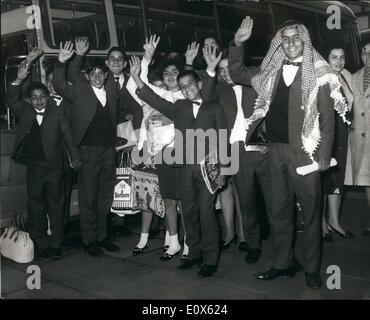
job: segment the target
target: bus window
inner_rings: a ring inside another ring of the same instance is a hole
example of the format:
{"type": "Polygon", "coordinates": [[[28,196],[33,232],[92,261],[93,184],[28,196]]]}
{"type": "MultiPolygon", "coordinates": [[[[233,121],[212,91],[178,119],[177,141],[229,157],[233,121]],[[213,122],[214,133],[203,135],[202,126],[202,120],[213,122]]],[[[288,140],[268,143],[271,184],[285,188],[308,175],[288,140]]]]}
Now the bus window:
{"type": "Polygon", "coordinates": [[[319,32],[317,29],[317,26],[315,16],[315,12],[286,6],[281,4],[273,3],[273,12],[276,24],[276,28],[282,23],[287,20],[295,19],[302,23],[306,26],[309,31],[312,43],[314,47],[318,47],[320,45],[319,32]]]}
{"type": "Polygon", "coordinates": [[[148,31],[150,35],[154,35],[154,34],[161,37],[161,39],[159,43],[156,51],[158,52],[162,52],[163,53],[168,51],[169,49],[169,44],[168,35],[166,34],[165,21],[154,19],[149,19],[151,18],[147,19],[148,31]]]}
{"type": "Polygon", "coordinates": [[[166,32],[168,36],[169,46],[169,50],[174,51],[180,53],[185,53],[188,44],[195,40],[194,30],[193,26],[174,22],[166,22],[166,32]]]}
{"type": "Polygon", "coordinates": [[[156,34],[161,36],[158,51],[162,52],[173,51],[184,53],[189,43],[196,40],[200,41],[206,30],[212,29],[214,24],[212,3],[203,1],[199,2],[189,1],[182,1],[174,0],[170,1],[160,0],[146,0],[146,6],[148,30],[150,34],[156,34]]]}
{"type": "Polygon", "coordinates": [[[346,47],[346,67],[349,71],[354,72],[357,66],[356,63],[356,56],[357,54],[353,46],[351,32],[351,22],[342,18],[341,23],[341,28],[332,30],[327,28],[326,24],[328,15],[319,15],[318,17],[319,21],[320,29],[322,40],[322,45],[319,49],[323,56],[327,59],[326,55],[325,44],[329,43],[332,39],[338,39],[343,42],[346,47]]]}
{"type": "Polygon", "coordinates": [[[252,4],[249,2],[245,2],[245,8],[241,6],[234,7],[222,3],[218,4],[218,8],[217,8],[220,25],[222,39],[222,44],[227,46],[229,42],[233,39],[235,33],[239,27],[242,20],[248,15],[252,17],[254,21],[254,24],[252,36],[248,42],[246,48],[248,57],[260,62],[266,53],[268,49],[273,32],[272,22],[271,17],[268,11],[267,4],[263,3],[256,4],[252,4]]]}
{"type": "Polygon", "coordinates": [[[54,48],[59,47],[59,43],[68,40],[74,40],[75,37],[81,36],[85,36],[89,37],[90,49],[101,50],[108,49],[110,45],[110,40],[106,15],[105,5],[103,0],[82,0],[78,1],[64,0],[47,0],[40,2],[41,8],[43,25],[48,27],[44,29],[44,37],[49,47],[54,48]]]}
{"type": "Polygon", "coordinates": [[[2,0],[1,3],[1,13],[3,13],[16,9],[21,8],[25,6],[29,6],[32,5],[32,0],[21,0],[17,1],[11,0],[2,0]]]}
{"type": "Polygon", "coordinates": [[[149,10],[155,11],[158,13],[166,11],[167,12],[182,14],[185,16],[188,15],[197,15],[201,16],[212,17],[213,13],[213,10],[211,1],[196,1],[170,0],[172,1],[164,0],[147,0],[146,4],[149,10]]]}
{"type": "Polygon", "coordinates": [[[135,0],[114,0],[114,11],[119,45],[126,51],[131,51],[135,52],[142,51],[143,49],[144,30],[143,29],[142,20],[140,11],[139,2],[135,0]]]}

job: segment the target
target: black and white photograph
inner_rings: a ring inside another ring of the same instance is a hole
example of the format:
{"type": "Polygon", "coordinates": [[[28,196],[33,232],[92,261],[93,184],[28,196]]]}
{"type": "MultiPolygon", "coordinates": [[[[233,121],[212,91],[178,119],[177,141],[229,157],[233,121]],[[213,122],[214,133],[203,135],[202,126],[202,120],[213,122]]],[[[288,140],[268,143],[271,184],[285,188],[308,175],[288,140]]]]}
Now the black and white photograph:
{"type": "Polygon", "coordinates": [[[1,136],[0,227],[0,298],[4,300],[119,300],[129,319],[236,319],[248,303],[281,300],[370,300],[370,1],[183,0],[1,0],[1,74],[0,124],[1,136]]]}

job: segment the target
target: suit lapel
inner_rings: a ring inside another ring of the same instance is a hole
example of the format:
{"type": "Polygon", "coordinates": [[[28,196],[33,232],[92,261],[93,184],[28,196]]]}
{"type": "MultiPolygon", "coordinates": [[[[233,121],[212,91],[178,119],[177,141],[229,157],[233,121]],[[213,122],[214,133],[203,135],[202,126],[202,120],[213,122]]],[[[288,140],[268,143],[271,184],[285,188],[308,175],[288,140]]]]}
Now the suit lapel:
{"type": "Polygon", "coordinates": [[[225,111],[229,116],[232,123],[233,124],[234,124],[237,114],[237,103],[236,96],[235,92],[233,88],[229,86],[227,89],[222,90],[221,94],[224,95],[224,99],[226,100],[226,106],[225,111]]]}
{"type": "Polygon", "coordinates": [[[278,71],[275,79],[274,86],[272,91],[272,95],[271,102],[274,99],[278,85],[282,76],[282,74],[283,68],[281,67],[279,71],[278,71]]]}

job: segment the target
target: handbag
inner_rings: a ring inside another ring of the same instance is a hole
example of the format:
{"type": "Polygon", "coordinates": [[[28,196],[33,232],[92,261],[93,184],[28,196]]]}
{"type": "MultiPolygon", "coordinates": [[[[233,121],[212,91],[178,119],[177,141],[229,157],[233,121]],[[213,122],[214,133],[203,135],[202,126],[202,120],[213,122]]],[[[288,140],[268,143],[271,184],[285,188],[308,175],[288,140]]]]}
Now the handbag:
{"type": "Polygon", "coordinates": [[[139,167],[134,169],[133,183],[135,195],[134,198],[134,207],[140,208],[142,211],[146,211],[151,212],[160,217],[163,218],[165,214],[165,209],[164,202],[161,196],[159,187],[158,176],[155,170],[149,168],[145,168],[139,167]]]}
{"type": "Polygon", "coordinates": [[[34,257],[34,244],[28,233],[25,226],[24,219],[20,211],[17,210],[15,217],[13,218],[13,222],[11,226],[5,229],[4,233],[0,236],[0,251],[3,256],[12,260],[18,263],[29,263],[33,261],[34,257]]]}
{"type": "Polygon", "coordinates": [[[138,140],[133,127],[133,123],[132,120],[128,120],[117,125],[117,136],[122,138],[127,139],[127,143],[125,145],[117,147],[116,150],[118,151],[124,148],[135,146],[137,144],[138,140]]]}
{"type": "Polygon", "coordinates": [[[137,214],[141,210],[134,207],[134,191],[133,178],[134,172],[131,167],[131,160],[130,155],[128,151],[123,151],[121,156],[121,160],[119,165],[116,169],[116,180],[113,195],[113,201],[111,209],[111,212],[115,213],[120,216],[123,216],[127,214],[137,214]]]}

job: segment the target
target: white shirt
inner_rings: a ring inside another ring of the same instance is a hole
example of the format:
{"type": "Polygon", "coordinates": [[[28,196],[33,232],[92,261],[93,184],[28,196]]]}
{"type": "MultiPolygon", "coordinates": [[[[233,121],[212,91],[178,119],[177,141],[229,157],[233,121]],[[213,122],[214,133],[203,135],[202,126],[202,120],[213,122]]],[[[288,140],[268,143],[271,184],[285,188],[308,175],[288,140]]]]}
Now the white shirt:
{"type": "MultiPolygon", "coordinates": [[[[41,126],[43,120],[43,116],[45,115],[40,114],[36,114],[36,119],[38,123],[39,126],[41,126]]],[[[34,109],[36,112],[37,113],[45,112],[45,108],[44,108],[40,110],[34,109]]]]}
{"type": "MultiPolygon", "coordinates": [[[[283,77],[285,84],[289,87],[292,83],[293,82],[297,72],[299,68],[298,66],[290,65],[283,65],[283,77]]],[[[300,57],[292,61],[293,62],[302,62],[303,58],[303,56],[300,57]]]]}
{"type": "Polygon", "coordinates": [[[230,140],[229,138],[230,144],[231,144],[237,141],[241,141],[244,142],[246,138],[246,133],[245,120],[243,111],[242,106],[242,86],[240,85],[234,85],[233,88],[236,97],[237,105],[237,113],[232,131],[231,130],[230,140]]]}
{"type": "MultiPolygon", "coordinates": [[[[119,77],[119,79],[118,81],[120,85],[120,89],[122,89],[124,82],[125,80],[123,72],[119,77]]],[[[119,76],[115,76],[114,74],[114,79],[116,83],[116,78],[119,76]]]]}
{"type": "Polygon", "coordinates": [[[55,102],[58,107],[61,103],[63,99],[62,97],[56,94],[50,94],[51,97],[55,102]]]}
{"type": "MultiPolygon", "coordinates": [[[[198,113],[201,106],[202,105],[199,105],[194,103],[192,104],[193,106],[193,112],[194,118],[196,118],[198,113]]],[[[198,99],[200,100],[193,100],[195,101],[200,103],[200,104],[202,103],[202,99],[198,99]]]]}
{"type": "Polygon", "coordinates": [[[96,96],[101,103],[104,108],[105,106],[107,101],[106,92],[106,91],[103,85],[102,89],[101,87],[100,89],[93,86],[92,87],[96,96]]]}

